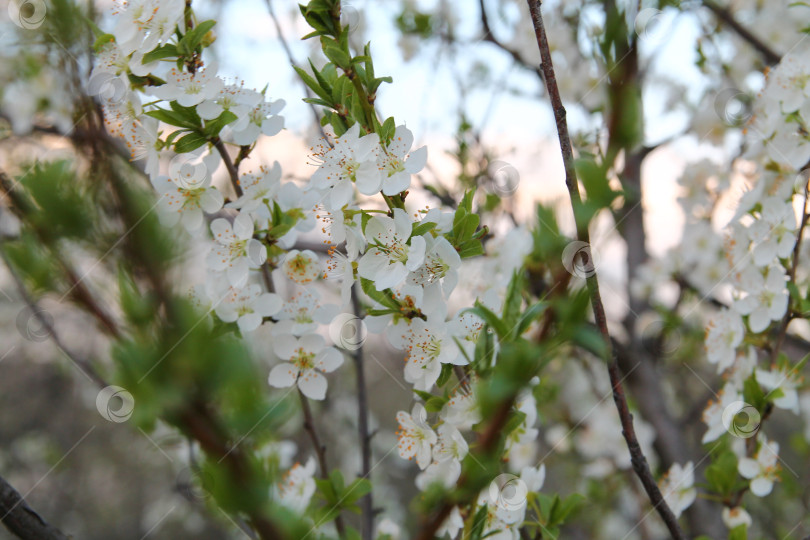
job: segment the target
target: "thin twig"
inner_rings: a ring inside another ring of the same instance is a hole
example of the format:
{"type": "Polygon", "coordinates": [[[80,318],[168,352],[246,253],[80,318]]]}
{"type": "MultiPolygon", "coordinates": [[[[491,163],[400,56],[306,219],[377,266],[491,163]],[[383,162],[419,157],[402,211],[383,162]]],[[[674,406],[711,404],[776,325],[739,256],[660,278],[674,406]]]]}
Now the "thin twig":
{"type": "Polygon", "coordinates": [[[28,200],[19,194],[15,188],[16,183],[4,172],[0,170],[0,189],[9,201],[9,210],[23,222],[28,223],[30,228],[36,235],[41,244],[48,250],[55,261],[65,274],[69,287],[64,296],[70,295],[88,311],[96,317],[105,333],[115,338],[121,337],[120,333],[114,319],[99,303],[83,282],[83,278],[66,259],[54,241],[51,232],[40,226],[35,225],[29,218],[38,210],[32,207],[28,200]]]}
{"type": "MultiPolygon", "coordinates": [[[[275,27],[279,41],[287,56],[291,66],[296,67],[296,63],[291,50],[283,34],[282,28],[274,9],[272,5],[272,0],[266,0],[268,10],[275,27]]],[[[314,118],[315,124],[320,132],[321,138],[327,141],[329,140],[321,124],[321,119],[316,106],[312,103],[308,102],[314,118]]],[[[297,70],[294,70],[304,89],[305,93],[308,98],[314,97],[314,95],[303,79],[298,74],[297,70]]]]}
{"type": "Polygon", "coordinates": [[[781,55],[776,52],[768,45],[761,40],[745,27],[739,23],[729,9],[720,6],[712,0],[704,0],[703,5],[708,9],[722,22],[737,33],[743,39],[759,52],[764,58],[767,64],[771,65],[775,65],[779,63],[781,59],[781,55]]]}
{"type": "Polygon", "coordinates": [[[14,267],[8,259],[4,251],[0,250],[0,257],[6,265],[20,295],[23,301],[45,331],[47,335],[61,352],[66,356],[78,367],[94,382],[101,388],[106,388],[108,384],[91,363],[75,354],[66,347],[56,332],[50,319],[45,315],[46,311],[39,307],[28,292],[22,280],[17,273],[14,267]]]}
{"type": "Polygon", "coordinates": [[[480,19],[484,35],[482,38],[485,41],[493,44],[511,56],[515,63],[526,69],[534,72],[539,77],[541,77],[540,70],[524,59],[517,50],[511,48],[495,37],[491,30],[484,0],[479,0],[480,19]]]}
{"type": "MultiPolygon", "coordinates": [[[[613,349],[606,316],[599,291],[597,275],[594,271],[587,279],[595,321],[602,335],[609,357],[608,371],[613,392],[613,398],[619,414],[624,436],[630,452],[632,465],[654,507],[662,518],[673,538],[679,540],[686,539],[674,515],[664,499],[651,473],[645,456],[636,436],[632,418],[626,399],[619,369],[613,349]]],[[[527,0],[535,30],[542,61],[541,66],[555,118],[560,147],[564,163],[566,183],[572,208],[576,214],[582,203],[574,167],[574,158],[567,126],[566,115],[557,84],[547,37],[542,17],[540,0],[527,0]]],[[[588,224],[577,222],[577,235],[579,240],[589,244],[588,224]]]]}
{"type": "Polygon", "coordinates": [[[224,144],[221,139],[217,138],[212,143],[221,156],[229,175],[231,183],[238,197],[241,197],[243,193],[242,189],[239,183],[239,177],[238,170],[234,164],[224,144]]]}
{"type": "MultiPolygon", "coordinates": [[[[370,481],[371,463],[371,438],[369,434],[368,419],[368,396],[364,370],[363,345],[361,341],[352,356],[355,365],[357,385],[358,421],[359,438],[361,449],[361,477],[370,481]]],[[[370,490],[360,501],[362,516],[362,540],[372,540],[374,529],[374,519],[372,494],[370,490]]],[[[355,283],[351,290],[351,298],[354,315],[359,319],[362,315],[358,292],[359,283],[355,283]]]]}
{"type": "MultiPolygon", "coordinates": [[[[298,391],[304,417],[304,427],[310,438],[315,451],[322,479],[329,481],[329,469],[326,454],[326,447],[321,441],[314,423],[314,419],[308,399],[299,389],[298,391]]],[[[342,516],[339,512],[335,520],[335,525],[340,539],[345,538],[345,526],[342,516]]]]}

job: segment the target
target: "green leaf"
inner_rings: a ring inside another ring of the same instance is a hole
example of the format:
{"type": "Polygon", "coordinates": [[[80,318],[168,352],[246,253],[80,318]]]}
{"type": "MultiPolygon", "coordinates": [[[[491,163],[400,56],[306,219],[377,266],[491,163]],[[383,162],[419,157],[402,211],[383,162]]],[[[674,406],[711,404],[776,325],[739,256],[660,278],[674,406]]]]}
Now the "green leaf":
{"type": "Polygon", "coordinates": [[[180,153],[185,153],[190,152],[202,146],[208,142],[208,139],[204,136],[196,132],[192,132],[183,136],[175,143],[174,148],[175,152],[180,153]]]}
{"type": "Polygon", "coordinates": [[[575,161],[575,167],[579,178],[584,185],[588,200],[594,202],[599,207],[603,208],[609,206],[618,194],[610,188],[605,169],[596,163],[593,159],[587,158],[580,158],[575,161]]]}
{"type": "Polygon", "coordinates": [[[372,486],[369,480],[364,478],[358,478],[352,482],[349,486],[347,486],[342,496],[343,500],[341,504],[345,506],[351,505],[370,492],[371,492],[372,486]]]}
{"type": "Polygon", "coordinates": [[[438,387],[442,387],[450,378],[454,372],[454,366],[451,364],[443,364],[441,372],[436,384],[438,387]]]}
{"type": "Polygon", "coordinates": [[[189,53],[193,52],[202,42],[205,36],[213,27],[217,22],[213,20],[207,20],[200,23],[191,30],[185,34],[179,43],[179,47],[189,53]]]}
{"type": "Polygon", "coordinates": [[[329,90],[324,88],[311,76],[303,69],[297,66],[293,66],[299,76],[310,89],[326,103],[326,106],[332,107],[331,96],[329,90]]]}
{"type": "Polygon", "coordinates": [[[111,34],[100,34],[96,39],[93,45],[93,50],[97,53],[101,52],[106,45],[112,42],[115,42],[115,37],[111,34]]]}
{"type": "Polygon", "coordinates": [[[364,278],[360,278],[361,286],[362,290],[373,300],[378,303],[389,308],[399,310],[401,306],[399,304],[393,297],[388,288],[386,291],[378,291],[375,286],[374,282],[364,278]]]}
{"type": "Polygon", "coordinates": [[[217,137],[222,129],[228,124],[237,120],[238,117],[233,112],[225,110],[215,119],[205,122],[205,126],[203,132],[208,138],[212,138],[217,137]]]}
{"type": "Polygon", "coordinates": [[[583,325],[579,325],[573,333],[573,340],[575,344],[590,352],[596,356],[606,361],[609,360],[609,354],[608,347],[602,335],[595,327],[583,325]]]}
{"type": "Polygon", "coordinates": [[[323,47],[323,52],[329,60],[342,69],[351,69],[351,59],[348,53],[344,51],[336,44],[327,42],[323,47]]]}
{"type": "Polygon", "coordinates": [[[516,338],[521,336],[526,331],[533,321],[537,320],[545,311],[549,304],[542,302],[538,302],[527,309],[520,317],[517,323],[514,331],[514,335],[516,338]]]}
{"type": "Polygon", "coordinates": [[[394,117],[390,117],[385,120],[381,126],[379,135],[381,142],[387,145],[392,139],[395,133],[396,128],[394,117]]]}
{"type": "Polygon", "coordinates": [[[427,412],[439,412],[444,406],[448,399],[438,396],[434,396],[425,402],[425,408],[427,412]]]}
{"type": "Polygon", "coordinates": [[[172,44],[168,44],[157,48],[147,53],[143,56],[142,63],[146,64],[166,58],[180,56],[176,46],[172,44]]]}
{"type": "Polygon", "coordinates": [[[737,457],[731,450],[727,449],[712,459],[712,463],[706,468],[705,477],[712,491],[722,496],[731,495],[735,490],[738,483],[737,462],[737,457]]]}
{"type": "Polygon", "coordinates": [[[515,270],[508,285],[505,298],[502,317],[504,322],[508,327],[513,328],[516,326],[520,314],[520,310],[522,303],[523,279],[523,274],[515,270]]]}
{"type": "Polygon", "coordinates": [[[570,515],[577,510],[585,500],[585,497],[577,493],[573,493],[560,501],[556,507],[552,518],[552,522],[548,524],[554,526],[563,524],[570,515]]]}
{"type": "Polygon", "coordinates": [[[729,535],[728,540],[747,540],[748,536],[747,531],[747,526],[744,524],[740,524],[729,531],[729,535]]]}
{"type": "Polygon", "coordinates": [[[420,397],[423,401],[427,403],[430,399],[434,398],[435,396],[429,392],[413,389],[413,392],[420,397]]]}
{"type": "Polygon", "coordinates": [[[200,125],[199,122],[195,122],[193,118],[183,112],[163,109],[154,109],[156,110],[146,111],[145,114],[167,124],[188,129],[198,129],[200,125]]]}
{"type": "Polygon", "coordinates": [[[424,235],[435,228],[438,224],[435,222],[425,221],[427,222],[415,223],[413,225],[411,236],[420,236],[424,235]]]}
{"type": "Polygon", "coordinates": [[[480,302],[476,301],[475,307],[465,310],[477,315],[482,319],[495,331],[499,338],[506,339],[509,333],[509,329],[504,322],[499,317],[480,302]]]}
{"type": "Polygon", "coordinates": [[[477,240],[470,240],[458,248],[459,256],[463,259],[483,255],[484,251],[483,246],[480,241],[476,239],[477,240]]]}

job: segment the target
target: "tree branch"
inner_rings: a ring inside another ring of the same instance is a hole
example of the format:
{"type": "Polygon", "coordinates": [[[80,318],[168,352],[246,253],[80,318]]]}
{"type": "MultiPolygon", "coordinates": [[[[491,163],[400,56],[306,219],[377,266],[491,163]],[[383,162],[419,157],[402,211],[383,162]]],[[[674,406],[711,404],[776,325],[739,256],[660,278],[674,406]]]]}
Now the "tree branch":
{"type": "MultiPolygon", "coordinates": [[[[266,0],[268,10],[273,21],[277,34],[280,43],[287,56],[291,66],[296,67],[296,63],[291,50],[284,36],[280,23],[272,5],[272,0],[266,0]]],[[[317,127],[322,138],[327,141],[329,140],[320,121],[321,119],[316,106],[312,103],[308,103],[313,115],[317,127]]],[[[305,95],[309,98],[315,97],[311,90],[295,69],[294,70],[304,89],[305,95]]]]}
{"type": "Polygon", "coordinates": [[[0,520],[9,531],[19,538],[25,540],[69,540],[68,536],[55,527],[49,524],[36,512],[30,507],[19,493],[4,479],[0,476],[0,510],[2,514],[0,520]]]}
{"type": "Polygon", "coordinates": [[[234,164],[224,144],[221,139],[217,137],[213,142],[215,148],[221,156],[229,175],[233,187],[236,193],[237,197],[241,197],[243,193],[242,189],[239,183],[239,179],[238,170],[234,164]]]}
{"type": "MultiPolygon", "coordinates": [[[[368,399],[364,368],[363,348],[361,342],[352,355],[356,371],[357,389],[359,438],[361,449],[361,477],[370,480],[369,476],[371,471],[371,438],[368,425],[368,399]]],[[[362,524],[362,540],[372,540],[374,529],[374,518],[372,494],[370,490],[361,500],[362,524]]],[[[358,293],[358,282],[352,286],[351,295],[352,305],[355,317],[361,319],[362,313],[358,293]]]]}
{"type": "Polygon", "coordinates": [[[761,54],[768,65],[775,65],[779,63],[782,55],[776,52],[736,20],[736,19],[729,9],[720,6],[712,0],[704,0],[703,5],[708,9],[723,23],[735,32],[761,54]]]}
{"type": "MultiPolygon", "coordinates": [[[[326,447],[321,441],[314,423],[314,418],[309,403],[308,398],[298,389],[300,399],[305,420],[304,427],[310,438],[314,448],[319,465],[321,476],[324,480],[330,481],[329,476],[329,469],[326,456],[326,447]]],[[[338,534],[341,539],[345,538],[345,525],[339,512],[335,520],[335,524],[338,534]]]]}
{"type": "Polygon", "coordinates": [[[515,63],[528,70],[534,72],[537,76],[542,78],[540,70],[528,62],[515,50],[511,48],[496,38],[491,29],[485,5],[485,0],[479,0],[480,18],[484,35],[482,38],[485,41],[493,44],[511,56],[515,63]]]}
{"type": "MultiPolygon", "coordinates": [[[[607,324],[607,320],[599,291],[597,276],[595,272],[587,279],[595,321],[601,333],[610,357],[608,369],[615,404],[619,414],[625,440],[630,451],[633,468],[645,489],[650,500],[666,525],[672,537],[677,540],[686,540],[674,515],[664,499],[650,471],[649,466],[636,436],[631,413],[628,408],[620,373],[607,324]]],[[[572,209],[576,215],[582,203],[574,167],[574,158],[567,126],[566,112],[561,100],[541,12],[541,0],[527,0],[535,30],[542,61],[541,67],[556,121],[557,131],[565,169],[565,177],[572,209]]],[[[589,235],[587,223],[577,222],[577,235],[579,240],[589,243],[589,235]]]]}

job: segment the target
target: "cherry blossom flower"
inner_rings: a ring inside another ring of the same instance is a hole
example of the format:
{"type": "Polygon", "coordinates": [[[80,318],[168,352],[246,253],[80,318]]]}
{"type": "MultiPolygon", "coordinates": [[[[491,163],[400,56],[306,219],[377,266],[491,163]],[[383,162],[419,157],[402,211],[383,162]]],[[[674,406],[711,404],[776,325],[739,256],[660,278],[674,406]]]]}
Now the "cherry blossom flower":
{"type": "Polygon", "coordinates": [[[538,467],[524,467],[521,471],[520,478],[526,485],[529,492],[537,492],[543,488],[546,475],[546,469],[545,464],[542,464],[538,467]]]}
{"type": "Polygon", "coordinates": [[[217,306],[215,311],[218,317],[225,322],[237,322],[240,331],[244,333],[252,331],[261,325],[263,317],[269,317],[278,313],[282,306],[282,299],[275,293],[263,293],[261,287],[256,284],[249,284],[243,289],[230,288],[229,292],[217,306]]]}
{"type": "Polygon", "coordinates": [[[306,510],[316,489],[316,484],[314,479],[315,467],[315,461],[311,456],[303,467],[298,462],[287,472],[278,487],[280,501],[283,505],[300,514],[306,510]]]}
{"type": "Polygon", "coordinates": [[[445,488],[450,488],[454,486],[460,475],[461,471],[461,462],[455,459],[450,459],[443,461],[432,461],[425,470],[417,475],[415,482],[416,486],[422,491],[425,491],[430,485],[435,483],[439,484],[445,488]]]}
{"type": "Polygon", "coordinates": [[[723,421],[723,413],[728,407],[741,402],[742,397],[732,383],[727,383],[717,394],[718,400],[710,401],[702,416],[702,418],[709,428],[700,441],[703,444],[714,441],[722,435],[727,432],[727,427],[723,421]]]}
{"type": "Polygon", "coordinates": [[[351,260],[356,260],[366,247],[366,240],[363,235],[361,225],[362,215],[356,207],[348,208],[324,209],[315,216],[323,222],[322,232],[329,236],[329,241],[334,247],[344,242],[347,256],[351,260]]]}
{"type": "Polygon", "coordinates": [[[764,331],[772,321],[780,320],[787,310],[789,298],[785,283],[786,279],[785,270],[780,265],[772,264],[763,271],[753,266],[749,266],[741,273],[740,284],[746,293],[743,297],[734,303],[734,309],[744,315],[749,315],[748,326],[752,332],[757,333],[764,331]]]}
{"type": "Polygon", "coordinates": [[[399,441],[398,447],[400,457],[408,459],[415,457],[420,469],[425,469],[430,464],[432,455],[432,445],[437,442],[437,435],[427,423],[427,414],[423,405],[417,402],[413,406],[411,414],[400,410],[397,414],[397,419],[399,426],[397,433],[399,441]]]}
{"type": "Polygon", "coordinates": [[[768,371],[757,369],[755,372],[757,382],[764,388],[769,391],[769,398],[771,393],[778,390],[782,393],[773,399],[774,406],[784,409],[790,410],[799,415],[799,404],[797,388],[802,382],[802,378],[800,374],[796,369],[789,366],[781,366],[768,371]]]}
{"type": "Polygon", "coordinates": [[[315,331],[319,324],[327,324],[333,320],[339,311],[338,306],[331,304],[322,304],[320,294],[315,290],[310,291],[300,291],[294,294],[284,305],[276,317],[278,321],[273,330],[278,333],[288,333],[298,336],[315,331]]]}
{"type": "Polygon", "coordinates": [[[705,342],[708,362],[716,364],[718,373],[722,372],[733,365],[736,358],[736,348],[741,344],[745,334],[745,328],[741,317],[736,311],[725,309],[714,315],[708,323],[705,342]]]}
{"type": "Polygon", "coordinates": [[[780,467],[778,461],[779,443],[770,441],[763,437],[758,450],[753,459],[746,457],[741,458],[738,463],[738,470],[741,476],[747,479],[751,480],[750,485],[751,493],[759,497],[767,496],[772,490],[774,481],[778,480],[780,467]]]}
{"type": "Polygon", "coordinates": [[[370,219],[365,228],[365,235],[369,243],[366,253],[358,262],[358,273],[361,277],[374,281],[376,289],[380,291],[400,284],[407,276],[409,271],[413,271],[419,268],[424,260],[426,243],[424,237],[418,236],[411,238],[412,226],[411,220],[404,210],[395,208],[393,219],[386,216],[376,216],[370,219]]]}
{"type": "Polygon", "coordinates": [[[166,84],[150,88],[150,92],[157,97],[169,101],[175,101],[182,106],[189,107],[197,105],[207,99],[211,99],[219,93],[224,84],[213,69],[209,68],[201,69],[192,74],[173,68],[166,77],[166,84]]]}
{"type": "Polygon", "coordinates": [[[380,172],[377,165],[375,153],[379,147],[379,137],[375,132],[361,137],[359,133],[360,124],[354,124],[341,137],[334,139],[334,146],[330,148],[321,147],[313,148],[313,158],[320,166],[311,178],[311,185],[318,189],[325,190],[329,189],[330,208],[340,208],[351,202],[353,191],[352,182],[356,183],[359,191],[369,196],[379,192],[380,172]]]}
{"type": "Polygon", "coordinates": [[[214,213],[221,209],[223,204],[223,196],[218,190],[210,185],[211,179],[204,165],[196,166],[184,161],[182,165],[170,166],[169,177],[160,176],[152,182],[160,198],[159,205],[162,220],[166,226],[173,226],[179,222],[190,232],[197,230],[203,225],[203,212],[214,213]]]}
{"type": "Polygon", "coordinates": [[[267,101],[263,100],[247,112],[247,122],[243,125],[229,125],[224,128],[221,136],[225,141],[242,146],[251,145],[258,139],[259,135],[272,136],[278,134],[284,127],[284,117],[278,115],[286,104],[284,100],[267,101]]]}
{"type": "Polygon", "coordinates": [[[261,166],[258,173],[254,174],[250,173],[242,175],[238,182],[244,193],[237,200],[227,204],[227,208],[234,208],[250,214],[256,219],[267,219],[271,217],[270,208],[281,186],[280,182],[282,170],[278,162],[274,162],[271,168],[261,166]]]}
{"type": "Polygon", "coordinates": [[[489,488],[483,491],[479,496],[478,505],[482,506],[486,503],[487,511],[484,523],[484,535],[487,539],[504,540],[519,540],[519,527],[525,517],[526,500],[522,497],[522,503],[518,508],[514,508],[510,496],[506,502],[499,498],[493,502],[492,492],[498,494],[501,487],[494,480],[489,488]]]}
{"type": "Polygon", "coordinates": [[[377,154],[378,169],[383,173],[377,177],[376,186],[369,182],[362,185],[358,182],[358,188],[362,193],[370,195],[379,191],[388,196],[393,196],[406,190],[410,187],[411,175],[419,172],[424,168],[427,158],[427,147],[423,146],[416,150],[410,152],[414,137],[411,131],[403,125],[396,127],[392,141],[377,154]]]}
{"type": "Polygon", "coordinates": [[[407,356],[405,370],[405,380],[413,384],[417,390],[429,390],[437,380],[441,371],[441,364],[446,363],[460,365],[464,365],[469,362],[462,356],[454,339],[447,332],[445,324],[427,324],[423,319],[414,319],[409,326],[405,339],[407,356]]]}
{"type": "Polygon", "coordinates": [[[460,531],[464,528],[464,522],[458,506],[454,506],[449,515],[438,529],[436,535],[438,537],[442,537],[447,534],[451,539],[455,539],[460,531]]]}
{"type": "Polygon", "coordinates": [[[399,540],[400,536],[400,527],[389,518],[383,518],[377,526],[377,540],[399,540]]]}
{"type": "Polygon", "coordinates": [[[327,381],[324,373],[332,372],[342,365],[343,357],[337,349],[327,346],[324,338],[317,334],[306,334],[298,338],[289,334],[276,335],[273,346],[275,354],[284,361],[271,370],[268,379],[270,385],[278,388],[289,387],[296,384],[302,393],[310,399],[321,400],[325,398],[327,386],[327,381]]]}
{"type": "Polygon", "coordinates": [[[673,464],[668,471],[659,482],[659,486],[663,497],[675,516],[678,517],[693,503],[697,496],[697,491],[694,486],[694,467],[691,461],[682,466],[677,463],[673,464]]]}
{"type": "Polygon", "coordinates": [[[216,243],[206,260],[208,267],[217,272],[225,272],[230,284],[237,288],[244,285],[248,278],[249,269],[258,269],[266,259],[266,251],[261,242],[253,238],[253,221],[245,214],[239,214],[234,220],[233,225],[223,218],[215,219],[210,226],[216,243]]]}
{"type": "Polygon", "coordinates": [[[745,525],[746,527],[750,527],[753,521],[749,513],[743,508],[738,506],[733,508],[724,507],[722,511],[722,519],[724,523],[730,530],[741,525],[745,525]]]}
{"type": "Polygon", "coordinates": [[[251,111],[261,103],[263,99],[262,94],[253,90],[245,89],[242,85],[225,85],[212,97],[204,100],[197,107],[197,112],[203,120],[211,120],[216,118],[225,111],[231,112],[237,116],[236,120],[228,125],[231,130],[243,130],[250,121],[249,115],[251,111]]]}
{"type": "Polygon", "coordinates": [[[351,291],[355,281],[354,276],[354,270],[351,259],[336,250],[331,250],[324,274],[327,281],[340,281],[341,305],[343,307],[348,306],[351,301],[351,291]]]}
{"type": "Polygon", "coordinates": [[[158,134],[157,136],[158,122],[156,119],[148,117],[142,117],[137,120],[133,120],[129,123],[121,126],[121,135],[130,153],[130,159],[133,161],[145,160],[144,169],[145,173],[151,178],[155,178],[158,174],[159,170],[159,156],[156,147],[158,143],[158,134]]]}
{"type": "Polygon", "coordinates": [[[410,273],[408,277],[409,281],[431,290],[428,292],[432,295],[435,290],[441,291],[448,297],[458,283],[458,269],[461,264],[461,258],[456,250],[444,236],[435,237],[427,236],[424,264],[410,273]]]}
{"type": "Polygon", "coordinates": [[[456,427],[458,429],[469,429],[474,425],[481,421],[481,417],[478,405],[472,393],[465,393],[458,389],[449,399],[440,412],[440,418],[445,422],[456,427]]]}
{"type": "Polygon", "coordinates": [[[763,201],[760,216],[749,228],[749,234],[754,245],[753,252],[754,263],[758,266],[768,266],[778,258],[786,258],[791,255],[796,239],[796,217],[791,204],[776,197],[769,197],[763,201]]]}
{"type": "Polygon", "coordinates": [[[290,250],[286,256],[282,265],[282,269],[289,279],[300,284],[307,284],[323,276],[324,271],[317,254],[310,250],[290,250]]]}
{"type": "Polygon", "coordinates": [[[123,52],[128,55],[134,51],[146,52],[150,51],[170,37],[183,13],[185,3],[180,0],[132,0],[124,3],[125,9],[116,12],[116,25],[112,32],[123,52]]]}

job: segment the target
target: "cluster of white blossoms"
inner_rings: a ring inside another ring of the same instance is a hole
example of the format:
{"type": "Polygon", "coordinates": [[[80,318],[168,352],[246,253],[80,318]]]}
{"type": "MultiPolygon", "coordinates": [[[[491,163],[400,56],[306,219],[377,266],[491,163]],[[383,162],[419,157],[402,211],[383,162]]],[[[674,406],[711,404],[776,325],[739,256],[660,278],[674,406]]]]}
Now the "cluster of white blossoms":
{"type": "MultiPolygon", "coordinates": [[[[193,297],[219,320],[245,334],[266,326],[278,361],[269,371],[268,383],[277,388],[296,388],[308,399],[324,400],[328,390],[327,375],[342,366],[344,355],[321,336],[323,328],[349,309],[352,286],[357,282],[372,303],[364,322],[370,332],[383,335],[405,358],[404,379],[418,391],[430,392],[445,370],[467,365],[484,324],[475,314],[449,306],[474,300],[450,301],[463,270],[459,249],[451,243],[455,213],[432,209],[410,214],[403,203],[412,179],[426,164],[427,148],[413,148],[414,135],[403,125],[393,127],[385,141],[376,133],[363,133],[358,122],[311,151],[310,160],[317,167],[307,183],[283,182],[279,163],[239,176],[234,200],[214,182],[212,174],[223,162],[223,142],[249,152],[260,136],[273,136],[283,128],[282,103],[218,77],[215,66],[195,56],[193,65],[178,60],[178,51],[195,30],[188,28],[181,39],[174,29],[185,25],[182,0],[141,0],[129,2],[117,12],[115,29],[100,49],[89,88],[102,102],[108,130],[126,141],[132,159],[142,161],[158,196],[157,210],[164,225],[187,233],[207,244],[205,282],[193,288],[193,297]],[[298,247],[300,233],[319,234],[330,248],[325,254],[298,247]],[[382,198],[390,210],[362,209],[357,203],[359,196],[382,198]],[[316,282],[339,293],[340,305],[325,303],[316,282]],[[176,152],[166,167],[164,158],[172,148],[176,152]]],[[[415,482],[422,490],[437,482],[449,487],[457,481],[470,445],[464,436],[481,420],[472,386],[465,384],[456,388],[430,424],[424,404],[415,402],[411,413],[398,413],[400,456],[415,459],[421,471],[415,482]]],[[[504,241],[488,243],[488,256],[474,263],[479,282],[475,296],[494,311],[501,310],[507,284],[532,247],[528,232],[517,228],[504,241]]],[[[290,468],[276,493],[282,503],[303,514],[315,490],[313,461],[290,468]]],[[[516,539],[528,503],[505,503],[489,489],[481,497],[491,508],[486,530],[516,539]]],[[[526,456],[537,437],[537,408],[531,393],[527,391],[514,404],[524,419],[508,438],[506,451],[526,456]]],[[[521,482],[532,491],[541,489],[545,469],[526,466],[520,470],[521,482]]],[[[443,528],[454,539],[463,524],[456,508],[443,528]]],[[[208,38],[200,30],[195,38],[200,44],[208,38]]]]}
{"type": "MultiPolygon", "coordinates": [[[[737,197],[736,211],[722,232],[711,225],[718,212],[718,203],[731,186],[718,166],[706,160],[688,166],[680,181],[684,194],[679,200],[686,216],[683,244],[662,258],[644,265],[632,290],[640,296],[652,296],[655,283],[674,279],[705,297],[712,297],[728,304],[708,318],[705,339],[706,358],[726,380],[702,416],[707,428],[701,442],[709,444],[730,432],[740,477],[749,481],[750,493],[761,498],[770,494],[779,475],[779,444],[768,439],[762,429],[760,412],[746,402],[746,381],[753,381],[773,407],[800,414],[802,378],[799,367],[783,356],[770,355],[768,365],[757,347],[765,335],[783,333],[791,305],[790,285],[805,291],[807,284],[795,250],[805,247],[798,243],[805,220],[808,177],[804,170],[810,162],[810,65],[806,48],[796,47],[769,74],[745,130],[746,152],[736,163],[735,174],[747,183],[744,192],[737,197]],[[754,437],[755,444],[743,444],[743,440],[754,437]]],[[[662,481],[662,492],[677,516],[694,500],[694,474],[691,464],[675,465],[662,481]]],[[[729,528],[752,523],[750,515],[740,506],[724,508],[722,519],[729,528]]],[[[798,253],[803,263],[807,254],[798,253]]]]}

